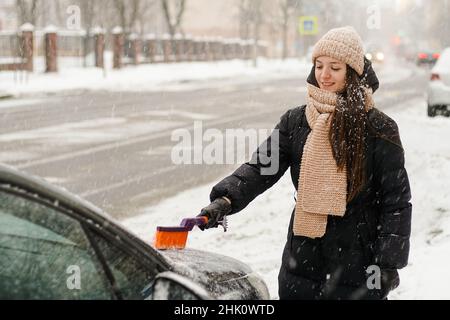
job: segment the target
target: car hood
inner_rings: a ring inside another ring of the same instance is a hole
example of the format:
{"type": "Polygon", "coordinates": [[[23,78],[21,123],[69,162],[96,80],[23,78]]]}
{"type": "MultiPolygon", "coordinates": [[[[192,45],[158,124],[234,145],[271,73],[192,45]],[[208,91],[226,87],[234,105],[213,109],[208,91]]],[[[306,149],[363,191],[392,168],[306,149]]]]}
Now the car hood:
{"type": "Polygon", "coordinates": [[[209,252],[190,249],[184,249],[182,250],[166,250],[160,252],[173,268],[173,271],[182,275],[202,285],[210,294],[214,298],[222,300],[238,300],[242,299],[246,300],[269,299],[269,293],[266,285],[260,276],[255,273],[249,266],[235,259],[225,256],[209,252]]]}

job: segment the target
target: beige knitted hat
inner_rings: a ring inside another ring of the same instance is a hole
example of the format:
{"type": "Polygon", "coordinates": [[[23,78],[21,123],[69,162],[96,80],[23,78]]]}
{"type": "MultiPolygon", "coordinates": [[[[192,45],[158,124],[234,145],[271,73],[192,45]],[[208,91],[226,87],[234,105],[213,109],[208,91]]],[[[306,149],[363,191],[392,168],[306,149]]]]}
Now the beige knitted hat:
{"type": "Polygon", "coordinates": [[[318,41],[314,48],[312,58],[314,64],[316,59],[321,56],[328,56],[339,60],[340,61],[344,62],[351,67],[361,76],[364,70],[364,52],[362,40],[354,28],[350,26],[346,26],[346,27],[331,29],[318,41]]]}

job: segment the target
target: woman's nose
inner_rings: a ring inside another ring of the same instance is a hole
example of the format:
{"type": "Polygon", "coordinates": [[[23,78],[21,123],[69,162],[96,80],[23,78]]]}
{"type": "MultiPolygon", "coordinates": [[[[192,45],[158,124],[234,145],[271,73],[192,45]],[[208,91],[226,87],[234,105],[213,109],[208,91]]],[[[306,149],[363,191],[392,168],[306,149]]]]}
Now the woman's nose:
{"type": "Polygon", "coordinates": [[[326,68],[325,67],[322,73],[322,77],[326,79],[330,77],[331,75],[328,69],[326,68]]]}

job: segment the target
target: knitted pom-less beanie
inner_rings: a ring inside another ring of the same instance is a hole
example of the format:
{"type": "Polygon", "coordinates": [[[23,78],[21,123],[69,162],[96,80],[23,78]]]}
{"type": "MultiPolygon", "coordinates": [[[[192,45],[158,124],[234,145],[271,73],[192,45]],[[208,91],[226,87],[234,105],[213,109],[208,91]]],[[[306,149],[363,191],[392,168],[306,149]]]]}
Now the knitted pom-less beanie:
{"type": "Polygon", "coordinates": [[[354,28],[348,25],[347,27],[337,28],[329,30],[317,43],[314,48],[312,58],[314,63],[317,58],[321,56],[329,56],[347,64],[351,67],[361,76],[364,70],[364,52],[362,40],[354,28]]]}

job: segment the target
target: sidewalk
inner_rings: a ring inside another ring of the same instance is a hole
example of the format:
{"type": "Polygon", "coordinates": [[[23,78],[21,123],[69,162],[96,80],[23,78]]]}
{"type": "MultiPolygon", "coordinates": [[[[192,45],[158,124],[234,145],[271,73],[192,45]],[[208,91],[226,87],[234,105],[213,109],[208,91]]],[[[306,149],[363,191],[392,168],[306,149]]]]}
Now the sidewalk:
{"type": "Polygon", "coordinates": [[[13,98],[13,95],[11,93],[5,92],[0,91],[0,100],[5,99],[13,98]]]}
{"type": "Polygon", "coordinates": [[[168,64],[151,64],[125,67],[119,70],[113,70],[109,65],[105,70],[97,68],[65,67],[61,62],[59,73],[52,74],[38,73],[17,75],[12,72],[0,72],[0,93],[7,95],[20,96],[36,94],[45,94],[56,93],[69,90],[97,90],[138,92],[143,91],[172,91],[191,90],[208,87],[217,87],[218,83],[211,83],[211,80],[222,81],[232,80],[233,85],[245,82],[253,82],[262,81],[273,78],[295,77],[309,73],[310,63],[303,60],[291,59],[284,61],[280,60],[258,59],[258,68],[253,68],[253,61],[233,60],[229,61],[209,62],[176,63],[168,64]]]}

